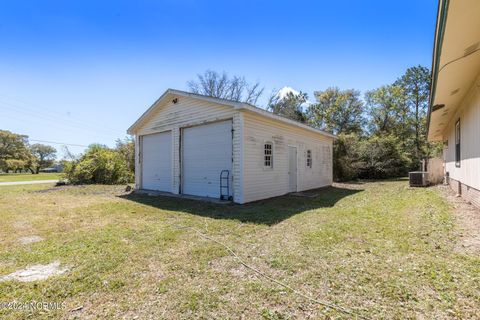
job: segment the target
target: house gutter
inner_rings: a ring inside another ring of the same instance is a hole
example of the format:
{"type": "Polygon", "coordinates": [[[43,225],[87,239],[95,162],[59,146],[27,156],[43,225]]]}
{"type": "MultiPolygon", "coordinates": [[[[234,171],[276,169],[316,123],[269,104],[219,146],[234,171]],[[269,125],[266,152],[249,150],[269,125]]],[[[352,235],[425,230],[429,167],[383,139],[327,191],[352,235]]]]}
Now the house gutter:
{"type": "Polygon", "coordinates": [[[430,98],[427,121],[427,138],[429,134],[431,113],[433,112],[433,104],[436,91],[437,79],[438,77],[439,63],[444,36],[447,17],[448,12],[449,0],[439,0],[437,15],[437,23],[435,32],[434,43],[434,49],[432,59],[432,73],[431,77],[432,81],[430,94],[430,98]]]}

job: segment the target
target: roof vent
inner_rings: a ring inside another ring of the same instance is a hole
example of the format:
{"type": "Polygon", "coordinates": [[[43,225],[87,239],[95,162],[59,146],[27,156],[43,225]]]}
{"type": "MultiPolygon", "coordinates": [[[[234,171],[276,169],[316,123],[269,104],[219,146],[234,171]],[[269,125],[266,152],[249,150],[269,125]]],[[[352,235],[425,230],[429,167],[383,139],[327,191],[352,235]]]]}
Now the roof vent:
{"type": "Polygon", "coordinates": [[[479,47],[480,46],[480,42],[478,42],[466,48],[464,52],[464,56],[470,55],[471,54],[476,51],[479,47]]]}

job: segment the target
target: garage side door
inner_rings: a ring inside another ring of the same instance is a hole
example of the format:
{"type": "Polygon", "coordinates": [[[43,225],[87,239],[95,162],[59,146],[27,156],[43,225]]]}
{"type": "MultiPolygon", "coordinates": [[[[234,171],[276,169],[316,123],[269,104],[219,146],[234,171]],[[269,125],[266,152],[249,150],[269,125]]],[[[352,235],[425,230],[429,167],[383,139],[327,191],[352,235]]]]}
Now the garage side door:
{"type": "Polygon", "coordinates": [[[185,194],[216,198],[220,198],[220,174],[222,170],[230,170],[230,190],[229,195],[233,195],[231,178],[232,174],[232,121],[224,121],[215,123],[183,129],[183,185],[182,192],[185,194]]]}
{"type": "Polygon", "coordinates": [[[142,136],[142,188],[144,189],[171,192],[172,190],[172,142],[171,131],[167,132],[142,136]]]}

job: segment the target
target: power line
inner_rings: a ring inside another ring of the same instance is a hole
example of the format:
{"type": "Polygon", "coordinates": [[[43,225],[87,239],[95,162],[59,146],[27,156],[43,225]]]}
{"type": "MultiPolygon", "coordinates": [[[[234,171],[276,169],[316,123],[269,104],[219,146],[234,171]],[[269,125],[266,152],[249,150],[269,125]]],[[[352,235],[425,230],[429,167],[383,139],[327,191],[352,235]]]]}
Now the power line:
{"type": "Polygon", "coordinates": [[[12,117],[12,113],[3,114],[2,117],[9,117],[17,120],[18,121],[29,121],[37,124],[41,124],[40,120],[45,120],[49,122],[49,126],[57,127],[63,130],[76,130],[84,133],[88,132],[90,134],[95,137],[100,136],[111,138],[118,138],[121,134],[113,134],[106,131],[102,132],[102,129],[91,127],[82,126],[75,123],[71,124],[64,120],[57,120],[50,118],[46,115],[36,115],[27,111],[22,110],[18,110],[13,107],[4,104],[0,100],[0,109],[5,108],[10,108],[10,109],[23,114],[21,119],[12,117]]]}
{"type": "Polygon", "coordinates": [[[90,120],[88,124],[84,121],[66,117],[57,113],[52,111],[48,111],[44,108],[39,108],[43,111],[34,110],[25,106],[18,105],[11,102],[0,99],[0,103],[3,104],[3,107],[10,108],[18,112],[26,112],[41,118],[51,121],[67,123],[71,126],[71,125],[79,127],[88,128],[91,130],[99,130],[111,134],[119,135],[119,131],[111,129],[107,127],[103,124],[97,126],[91,125],[94,123],[90,120]]]}
{"type": "Polygon", "coordinates": [[[79,147],[83,147],[87,148],[89,146],[84,145],[74,144],[59,142],[58,142],[43,140],[29,139],[29,141],[37,142],[48,143],[62,145],[74,146],[79,147]]]}
{"type": "MultiPolygon", "coordinates": [[[[36,108],[34,109],[41,109],[43,113],[44,112],[50,113],[56,115],[54,116],[59,116],[58,111],[56,110],[51,109],[47,108],[44,106],[40,106],[36,104],[23,100],[3,94],[0,94],[0,97],[3,97],[7,99],[16,101],[24,105],[24,109],[27,106],[31,106],[36,108]]],[[[106,127],[104,123],[97,122],[97,123],[93,122],[90,118],[88,123],[92,123],[96,125],[100,126],[105,129],[109,130],[113,132],[117,132],[117,129],[114,129],[106,127]]],[[[77,120],[77,121],[84,123],[84,120],[79,118],[77,119],[75,117],[67,116],[69,117],[68,121],[73,121],[77,120]]],[[[12,102],[9,103],[12,104],[12,102]]]]}

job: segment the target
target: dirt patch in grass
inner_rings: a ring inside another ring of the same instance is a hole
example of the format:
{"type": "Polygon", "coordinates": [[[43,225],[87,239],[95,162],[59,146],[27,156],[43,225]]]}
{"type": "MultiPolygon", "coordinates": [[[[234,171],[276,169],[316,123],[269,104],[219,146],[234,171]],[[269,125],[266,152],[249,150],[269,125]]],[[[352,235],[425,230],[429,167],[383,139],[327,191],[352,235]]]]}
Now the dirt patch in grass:
{"type": "Polygon", "coordinates": [[[44,240],[43,238],[39,236],[34,235],[32,236],[27,236],[19,238],[18,241],[21,244],[25,245],[42,241],[44,240]]]}
{"type": "Polygon", "coordinates": [[[455,192],[447,186],[438,186],[436,187],[447,200],[451,203],[454,208],[454,215],[460,230],[459,239],[455,248],[458,252],[470,254],[480,254],[480,210],[462,198],[456,196],[455,192]]]}
{"type": "Polygon", "coordinates": [[[46,193],[65,190],[76,188],[77,189],[79,189],[86,187],[82,185],[77,186],[71,185],[58,185],[60,186],[55,186],[51,188],[43,189],[35,191],[37,193],[46,193]]]}
{"type": "Polygon", "coordinates": [[[68,268],[63,267],[62,269],[60,266],[60,262],[56,261],[46,265],[34,265],[24,269],[16,271],[1,278],[0,277],[0,281],[4,281],[15,280],[22,282],[29,282],[43,280],[47,279],[52,276],[62,274],[68,271],[68,268]]]}

